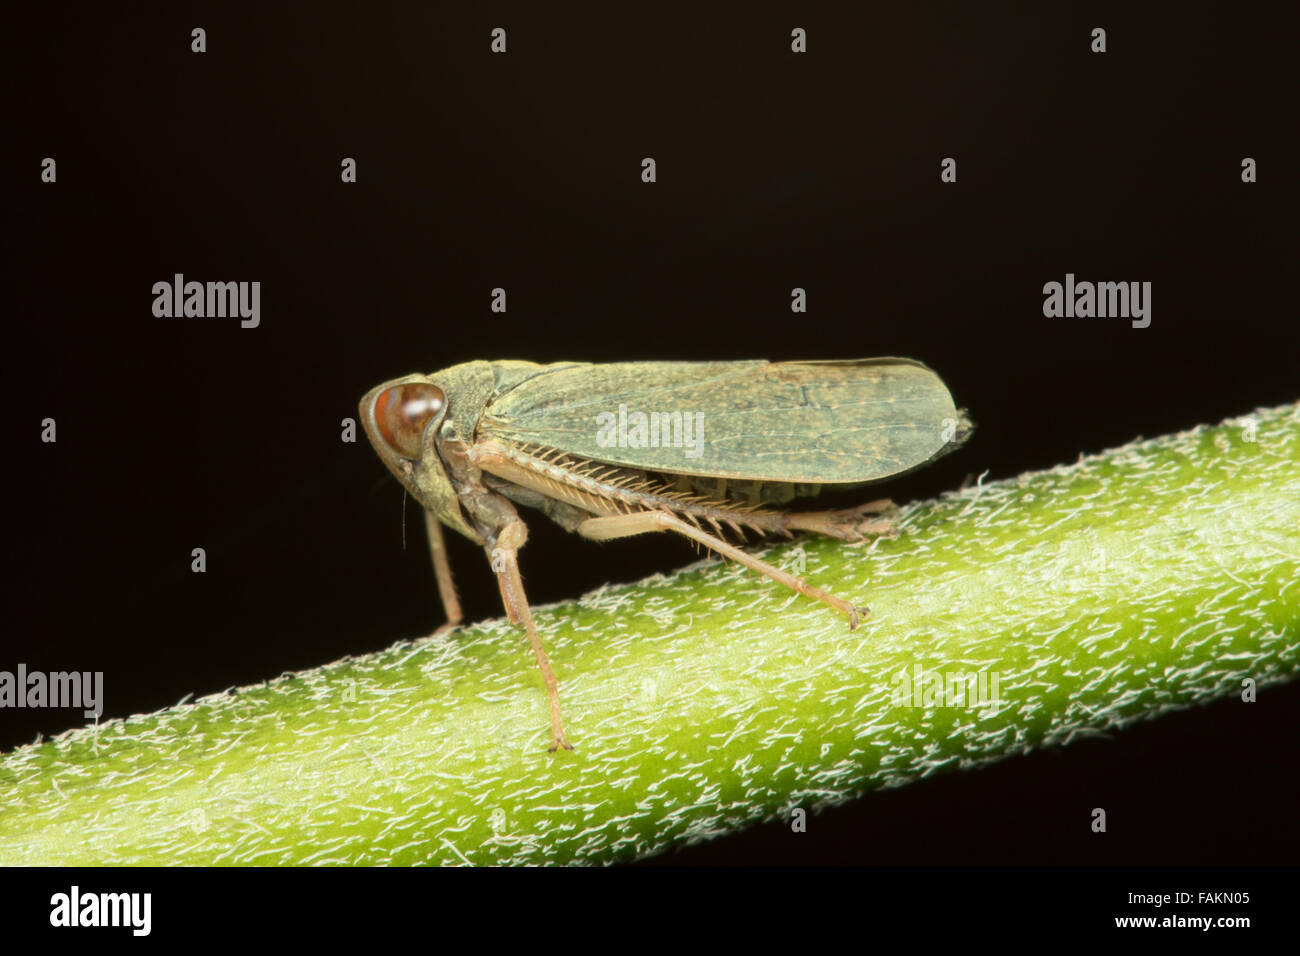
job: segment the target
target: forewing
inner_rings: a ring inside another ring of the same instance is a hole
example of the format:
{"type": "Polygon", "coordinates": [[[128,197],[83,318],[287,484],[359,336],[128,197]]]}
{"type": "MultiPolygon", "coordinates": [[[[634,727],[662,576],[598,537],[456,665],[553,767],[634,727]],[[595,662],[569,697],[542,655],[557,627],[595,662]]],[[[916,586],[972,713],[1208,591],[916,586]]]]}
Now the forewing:
{"type": "Polygon", "coordinates": [[[665,472],[763,481],[848,483],[878,480],[920,465],[943,450],[945,428],[958,419],[947,388],[932,370],[910,359],[876,358],[825,362],[616,363],[568,366],[534,377],[492,400],[479,424],[478,437],[518,446],[536,446],[611,464],[665,472]],[[638,414],[656,414],[655,427],[637,431],[638,414]]]}

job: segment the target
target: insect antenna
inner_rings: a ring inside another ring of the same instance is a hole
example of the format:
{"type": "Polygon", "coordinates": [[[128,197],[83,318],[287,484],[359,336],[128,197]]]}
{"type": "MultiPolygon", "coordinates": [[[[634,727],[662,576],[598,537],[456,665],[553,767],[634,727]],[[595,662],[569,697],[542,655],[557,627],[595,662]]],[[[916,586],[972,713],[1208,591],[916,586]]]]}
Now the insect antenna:
{"type": "Polygon", "coordinates": [[[406,521],[405,517],[406,511],[406,504],[409,493],[403,485],[402,512],[401,519],[402,550],[406,551],[406,521]]]}

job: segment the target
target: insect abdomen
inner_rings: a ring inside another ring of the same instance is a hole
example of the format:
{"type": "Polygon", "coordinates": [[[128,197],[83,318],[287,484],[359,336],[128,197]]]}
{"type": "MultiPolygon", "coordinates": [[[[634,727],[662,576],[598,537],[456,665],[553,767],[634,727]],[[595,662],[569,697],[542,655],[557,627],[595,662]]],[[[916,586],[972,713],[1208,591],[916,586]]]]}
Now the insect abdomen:
{"type": "Polygon", "coordinates": [[[730,498],[701,493],[689,488],[679,488],[675,477],[660,474],[575,458],[551,449],[521,449],[487,441],[476,448],[477,456],[484,470],[525,490],[524,494],[502,486],[501,493],[525,505],[536,506],[535,493],[560,501],[596,516],[622,514],[646,510],[668,510],[694,523],[706,522],[721,533],[723,524],[739,534],[743,527],[762,533],[788,533],[786,517],[782,513],[763,510],[730,498]]]}
{"type": "Polygon", "coordinates": [[[772,506],[782,506],[797,498],[818,496],[824,488],[820,483],[763,482],[754,480],[738,480],[689,475],[664,475],[661,480],[684,491],[691,492],[716,500],[728,501],[751,507],[772,506]]]}

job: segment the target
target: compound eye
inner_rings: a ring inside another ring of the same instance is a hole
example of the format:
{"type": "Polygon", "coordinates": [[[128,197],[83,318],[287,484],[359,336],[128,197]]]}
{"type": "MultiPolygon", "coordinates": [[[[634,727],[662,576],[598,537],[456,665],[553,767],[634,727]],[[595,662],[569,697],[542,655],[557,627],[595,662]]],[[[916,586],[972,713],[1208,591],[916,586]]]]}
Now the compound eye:
{"type": "Polygon", "coordinates": [[[423,437],[428,424],[441,415],[445,405],[445,396],[441,389],[429,383],[408,383],[387,389],[376,397],[374,405],[374,420],[381,437],[391,450],[410,460],[419,460],[423,449],[423,437]]]}

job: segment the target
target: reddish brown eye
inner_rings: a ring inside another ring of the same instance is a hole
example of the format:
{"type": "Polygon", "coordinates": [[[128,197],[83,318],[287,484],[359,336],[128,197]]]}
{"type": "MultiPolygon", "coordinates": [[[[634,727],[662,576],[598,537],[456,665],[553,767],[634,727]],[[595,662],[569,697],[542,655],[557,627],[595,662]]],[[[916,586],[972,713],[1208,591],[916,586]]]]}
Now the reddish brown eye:
{"type": "Polygon", "coordinates": [[[374,405],[374,419],[380,435],[390,449],[408,459],[417,460],[423,451],[423,435],[429,423],[441,414],[445,403],[444,393],[438,387],[429,383],[409,383],[390,388],[378,395],[374,405]]]}

